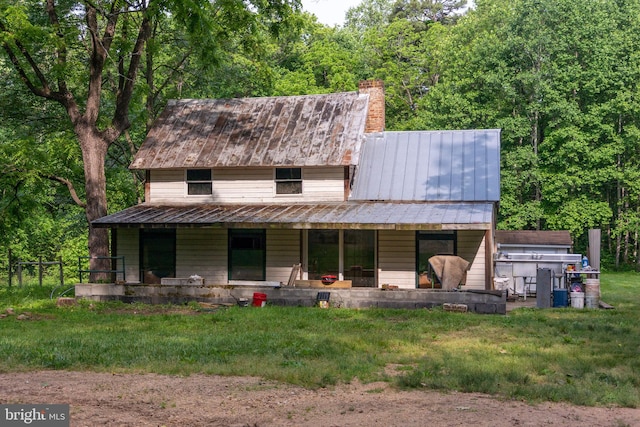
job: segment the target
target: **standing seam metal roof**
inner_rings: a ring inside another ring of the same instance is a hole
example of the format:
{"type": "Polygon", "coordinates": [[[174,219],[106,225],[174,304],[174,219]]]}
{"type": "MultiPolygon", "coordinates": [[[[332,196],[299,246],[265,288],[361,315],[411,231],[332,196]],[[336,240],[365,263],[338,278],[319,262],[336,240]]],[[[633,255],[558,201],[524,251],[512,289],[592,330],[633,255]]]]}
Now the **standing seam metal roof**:
{"type": "Polygon", "coordinates": [[[369,134],[363,147],[359,166],[356,172],[353,189],[350,200],[423,201],[500,201],[500,129],[495,129],[483,130],[423,131],[389,132],[369,134]]]}
{"type": "Polygon", "coordinates": [[[369,95],[355,92],[319,95],[230,99],[171,100],[150,131],[131,164],[131,169],[153,169],[274,166],[347,166],[357,164],[363,138],[369,99],[369,95]]]}

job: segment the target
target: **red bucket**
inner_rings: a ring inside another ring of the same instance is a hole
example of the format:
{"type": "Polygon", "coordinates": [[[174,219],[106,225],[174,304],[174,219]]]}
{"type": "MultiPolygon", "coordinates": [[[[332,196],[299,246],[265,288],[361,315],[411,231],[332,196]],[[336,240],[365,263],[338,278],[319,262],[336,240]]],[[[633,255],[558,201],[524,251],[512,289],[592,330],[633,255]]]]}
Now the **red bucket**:
{"type": "Polygon", "coordinates": [[[267,295],[263,293],[254,293],[253,296],[253,301],[252,305],[255,307],[263,307],[266,305],[267,295]]]}

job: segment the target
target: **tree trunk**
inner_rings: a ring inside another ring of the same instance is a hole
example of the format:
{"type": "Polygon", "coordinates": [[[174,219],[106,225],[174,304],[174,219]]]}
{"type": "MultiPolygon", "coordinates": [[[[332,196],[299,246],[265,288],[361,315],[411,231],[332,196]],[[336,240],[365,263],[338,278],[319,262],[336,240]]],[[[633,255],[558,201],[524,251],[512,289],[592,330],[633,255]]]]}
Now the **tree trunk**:
{"type": "Polygon", "coordinates": [[[76,132],[81,148],[83,160],[85,180],[86,202],[85,213],[89,228],[88,239],[88,249],[90,257],[89,269],[95,272],[90,273],[90,282],[108,279],[109,274],[101,270],[110,270],[109,253],[109,239],[108,230],[104,228],[94,228],[91,221],[107,215],[105,161],[108,147],[108,143],[96,132],[92,126],[80,123],[76,128],[76,132]]]}

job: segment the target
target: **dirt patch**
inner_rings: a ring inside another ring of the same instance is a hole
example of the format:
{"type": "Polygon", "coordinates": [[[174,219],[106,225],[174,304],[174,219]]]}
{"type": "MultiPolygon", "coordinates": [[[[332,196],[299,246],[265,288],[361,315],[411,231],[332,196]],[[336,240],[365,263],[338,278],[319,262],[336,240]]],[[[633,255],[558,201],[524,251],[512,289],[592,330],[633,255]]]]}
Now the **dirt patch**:
{"type": "Polygon", "coordinates": [[[431,391],[398,391],[383,383],[361,384],[357,382],[332,388],[311,390],[251,377],[228,377],[197,375],[186,377],[172,376],[53,371],[0,374],[0,403],[52,404],[61,403],[70,404],[71,426],[350,426],[464,426],[468,425],[500,427],[507,426],[610,426],[615,427],[640,425],[640,410],[623,408],[590,408],[552,403],[532,405],[517,401],[503,401],[482,394],[454,393],[445,394],[431,391]]]}

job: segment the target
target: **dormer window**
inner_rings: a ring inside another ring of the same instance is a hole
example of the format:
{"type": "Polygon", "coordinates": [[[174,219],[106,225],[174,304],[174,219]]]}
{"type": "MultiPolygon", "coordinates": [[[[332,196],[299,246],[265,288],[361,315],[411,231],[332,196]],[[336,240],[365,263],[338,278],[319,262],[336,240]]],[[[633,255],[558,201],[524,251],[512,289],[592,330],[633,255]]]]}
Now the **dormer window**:
{"type": "Polygon", "coordinates": [[[211,169],[188,169],[186,173],[187,191],[187,195],[212,195],[212,173],[211,169]]]}
{"type": "Polygon", "coordinates": [[[276,194],[302,194],[302,177],[301,168],[276,168],[275,172],[276,194]]]}

